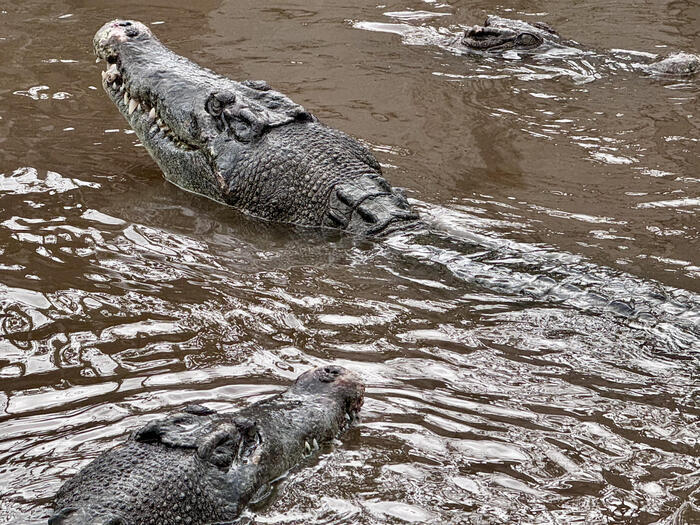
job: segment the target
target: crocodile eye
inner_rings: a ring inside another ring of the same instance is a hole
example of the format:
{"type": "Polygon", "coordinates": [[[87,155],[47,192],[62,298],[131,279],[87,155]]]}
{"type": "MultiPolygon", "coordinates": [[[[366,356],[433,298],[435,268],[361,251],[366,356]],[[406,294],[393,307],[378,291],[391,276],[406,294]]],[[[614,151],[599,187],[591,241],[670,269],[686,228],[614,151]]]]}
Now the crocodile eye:
{"type": "Polygon", "coordinates": [[[520,33],[517,38],[517,44],[523,47],[531,48],[539,46],[542,42],[541,38],[531,33],[520,33]]]}
{"type": "Polygon", "coordinates": [[[219,98],[217,93],[210,95],[205,105],[206,111],[211,115],[215,117],[219,117],[223,111],[224,105],[223,101],[219,98]]]}
{"type": "Polygon", "coordinates": [[[227,91],[213,92],[208,98],[205,104],[205,108],[208,114],[212,116],[215,120],[217,129],[221,132],[228,124],[226,120],[226,109],[235,104],[236,98],[233,93],[227,91]]]}

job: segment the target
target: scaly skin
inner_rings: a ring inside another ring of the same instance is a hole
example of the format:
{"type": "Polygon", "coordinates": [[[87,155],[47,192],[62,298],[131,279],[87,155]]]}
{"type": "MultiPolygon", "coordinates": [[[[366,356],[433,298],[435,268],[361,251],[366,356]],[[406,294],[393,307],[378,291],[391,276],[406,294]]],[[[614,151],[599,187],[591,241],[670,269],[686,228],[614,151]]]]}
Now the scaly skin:
{"type": "Polygon", "coordinates": [[[162,525],[181,524],[198,525],[232,520],[261,488],[282,475],[315,449],[341,434],[354,419],[363,402],[364,386],[354,374],[338,366],[326,366],[303,373],[287,391],[230,415],[221,414],[197,405],[188,406],[184,411],[150,423],[133,433],[126,443],[102,454],[61,487],[55,499],[56,512],[49,520],[49,525],[162,525]]]}
{"type": "Polygon", "coordinates": [[[379,164],[366,147],[344,133],[325,126],[303,108],[261,81],[236,82],[205,69],[168,49],[140,22],[116,20],[104,25],[94,36],[94,46],[98,59],[105,59],[111,66],[103,74],[103,88],[135,131],[168,180],[181,187],[267,220],[294,223],[301,225],[339,228],[360,234],[375,235],[409,227],[417,222],[417,216],[411,209],[402,193],[390,186],[383,178],[379,164]]]}
{"type": "Polygon", "coordinates": [[[472,51],[494,53],[500,53],[508,50],[542,52],[548,49],[565,46],[557,32],[547,24],[540,22],[532,24],[517,20],[506,19],[489,14],[483,26],[475,25],[465,31],[465,32],[454,44],[472,51]]]}

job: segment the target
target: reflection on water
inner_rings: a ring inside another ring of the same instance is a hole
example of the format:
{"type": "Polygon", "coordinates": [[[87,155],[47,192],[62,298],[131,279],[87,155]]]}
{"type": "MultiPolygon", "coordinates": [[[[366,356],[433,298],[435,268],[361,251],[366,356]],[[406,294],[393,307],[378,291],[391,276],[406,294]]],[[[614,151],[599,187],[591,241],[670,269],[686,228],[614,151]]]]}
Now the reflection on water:
{"type": "Polygon", "coordinates": [[[307,368],[332,360],[361,374],[369,386],[361,424],[277,485],[273,496],[245,513],[241,523],[693,523],[700,520],[698,450],[698,276],[698,80],[661,82],[609,64],[643,61],[628,48],[662,55],[673,49],[698,50],[692,2],[629,7],[602,0],[579,6],[551,2],[447,5],[415,0],[396,4],[287,4],[275,9],[252,2],[170,2],[166,8],[138,3],[29,2],[12,1],[0,10],[0,100],[0,357],[0,523],[45,523],[55,490],[81,466],[149,420],[193,401],[229,412],[276,392],[307,368]],[[142,19],[177,51],[235,78],[264,78],[329,123],[369,142],[392,183],[406,188],[434,233],[378,242],[263,223],[169,186],[101,90],[90,44],[95,29],[117,15],[142,19]],[[545,19],[566,35],[590,45],[597,56],[548,63],[455,55],[438,46],[408,45],[412,34],[440,35],[483,20],[488,12],[514,18],[545,19]]]}

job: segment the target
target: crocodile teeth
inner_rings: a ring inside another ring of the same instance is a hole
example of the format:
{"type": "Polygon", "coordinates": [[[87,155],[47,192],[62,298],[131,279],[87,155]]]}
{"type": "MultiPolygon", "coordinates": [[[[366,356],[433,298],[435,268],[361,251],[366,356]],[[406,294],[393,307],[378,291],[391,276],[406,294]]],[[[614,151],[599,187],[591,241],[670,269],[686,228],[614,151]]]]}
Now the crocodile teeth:
{"type": "Polygon", "coordinates": [[[128,113],[129,115],[133,114],[134,110],[135,110],[138,104],[138,102],[134,99],[132,98],[129,103],[128,109],[128,113]]]}
{"type": "Polygon", "coordinates": [[[120,87],[120,92],[124,92],[125,90],[125,86],[123,83],[120,87]]]}
{"type": "Polygon", "coordinates": [[[347,421],[351,421],[352,418],[351,418],[350,414],[346,412],[345,414],[345,418],[347,421]]]}
{"type": "Polygon", "coordinates": [[[117,85],[116,81],[112,83],[112,88],[113,90],[117,90],[119,86],[117,85]]]}
{"type": "Polygon", "coordinates": [[[148,118],[152,121],[155,120],[156,112],[154,107],[151,109],[148,114],[148,118]]]}
{"type": "Polygon", "coordinates": [[[102,80],[110,83],[120,76],[120,74],[116,64],[112,64],[106,71],[101,71],[102,80]]]}
{"type": "Polygon", "coordinates": [[[95,61],[95,63],[99,63],[100,59],[98,56],[95,61]]]}
{"type": "Polygon", "coordinates": [[[305,441],[305,449],[308,453],[309,452],[311,451],[311,447],[308,442],[309,441],[305,441]]]}
{"type": "Polygon", "coordinates": [[[129,92],[125,92],[124,94],[123,101],[124,105],[128,105],[130,100],[128,93],[129,92]]]}
{"type": "Polygon", "coordinates": [[[319,448],[319,446],[317,441],[314,437],[312,443],[314,450],[318,450],[319,448]]]}

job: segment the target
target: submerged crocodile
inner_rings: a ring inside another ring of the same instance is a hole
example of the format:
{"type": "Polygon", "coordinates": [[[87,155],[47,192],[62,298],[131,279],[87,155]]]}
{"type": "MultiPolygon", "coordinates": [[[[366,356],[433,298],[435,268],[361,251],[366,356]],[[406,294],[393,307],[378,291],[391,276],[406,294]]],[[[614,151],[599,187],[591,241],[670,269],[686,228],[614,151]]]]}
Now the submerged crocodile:
{"type": "MultiPolygon", "coordinates": [[[[494,15],[489,15],[483,25],[475,25],[465,30],[463,34],[452,40],[447,44],[461,51],[491,54],[511,53],[541,55],[554,51],[551,55],[555,54],[566,55],[583,53],[576,41],[565,40],[549,25],[540,21],[531,23],[501,17],[494,15]]],[[[647,73],[663,77],[667,76],[672,77],[692,76],[700,71],[700,56],[683,52],[676,52],[656,62],[645,64],[639,64],[638,67],[647,73]]]]}
{"type": "Polygon", "coordinates": [[[700,71],[700,55],[684,52],[673,53],[659,60],[657,54],[633,51],[615,50],[600,52],[585,48],[573,40],[564,40],[550,25],[539,21],[531,23],[489,15],[483,25],[476,25],[457,32],[425,26],[418,26],[402,23],[353,22],[353,26],[360,29],[399,34],[408,45],[433,45],[453,53],[513,58],[530,57],[536,60],[581,59],[580,72],[575,72],[570,75],[581,81],[591,81],[598,76],[591,61],[595,63],[601,62],[611,70],[626,69],[637,71],[654,77],[673,79],[691,77],[700,71]]]}
{"type": "Polygon", "coordinates": [[[355,418],[363,402],[364,387],[356,375],[341,367],[330,365],[303,373],[288,390],[233,414],[224,415],[199,405],[190,405],[181,412],[150,423],[134,432],[124,444],[102,454],[61,487],[55,499],[55,513],[49,520],[49,525],[147,525],[186,524],[195,525],[233,520],[247,503],[311,452],[339,435],[355,418]]]}
{"type": "Polygon", "coordinates": [[[263,81],[234,81],[203,68],[166,48],[143,23],[116,19],[104,25],[96,34],[93,41],[96,55],[111,65],[102,75],[104,89],[162,170],[167,180],[182,188],[234,207],[255,216],[273,221],[344,229],[358,234],[375,235],[407,227],[418,220],[403,194],[391,186],[382,176],[380,165],[368,149],[350,136],[321,124],[316,117],[263,81]]]}

